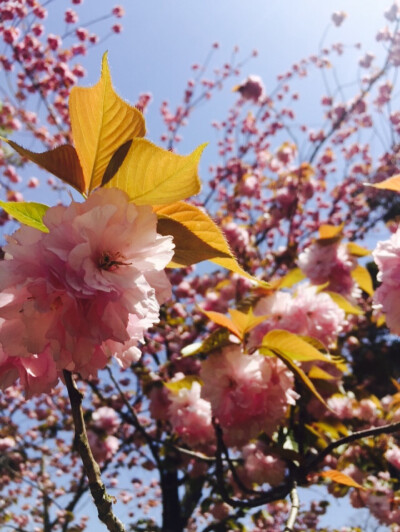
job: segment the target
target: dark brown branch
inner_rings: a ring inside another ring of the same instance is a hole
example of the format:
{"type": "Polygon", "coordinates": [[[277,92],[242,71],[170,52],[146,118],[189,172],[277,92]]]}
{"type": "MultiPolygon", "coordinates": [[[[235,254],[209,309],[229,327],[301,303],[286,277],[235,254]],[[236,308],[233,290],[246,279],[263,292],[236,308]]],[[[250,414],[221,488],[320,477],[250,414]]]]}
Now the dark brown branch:
{"type": "Polygon", "coordinates": [[[88,440],[83,416],[82,403],[82,395],[79,391],[74,380],[71,372],[64,370],[63,373],[69,396],[75,430],[74,443],[76,449],[81,457],[85,472],[88,478],[91,493],[98,511],[98,517],[107,527],[110,532],[125,532],[124,526],[113,513],[112,509],[113,499],[107,494],[105,486],[101,479],[100,469],[92,454],[88,440]]]}
{"type": "Polygon", "coordinates": [[[359,431],[330,443],[328,446],[315,456],[308,462],[303,470],[307,474],[310,472],[327,456],[335,449],[341,446],[364,438],[377,436],[381,434],[389,434],[400,431],[400,422],[386,425],[379,427],[375,427],[359,431]]]}

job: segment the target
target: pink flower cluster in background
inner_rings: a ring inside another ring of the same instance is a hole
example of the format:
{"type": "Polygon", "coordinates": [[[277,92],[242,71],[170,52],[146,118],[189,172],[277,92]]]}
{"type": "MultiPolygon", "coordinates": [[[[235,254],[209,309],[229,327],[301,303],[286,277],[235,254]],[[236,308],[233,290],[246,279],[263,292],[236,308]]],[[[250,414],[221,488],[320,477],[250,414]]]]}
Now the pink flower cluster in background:
{"type": "Polygon", "coordinates": [[[265,334],[274,329],[282,329],[293,333],[316,338],[328,347],[334,344],[345,323],[345,313],[332,299],[329,295],[323,292],[317,292],[316,286],[301,285],[294,296],[286,292],[278,291],[271,295],[260,299],[254,310],[255,315],[266,316],[266,320],[252,331],[249,338],[249,346],[256,347],[260,345],[265,334]]]}
{"type": "Polygon", "coordinates": [[[294,404],[298,396],[293,389],[294,380],[292,375],[280,360],[274,357],[265,357],[256,352],[251,355],[243,353],[240,346],[232,345],[212,354],[203,362],[200,375],[204,383],[201,395],[211,403],[212,412],[222,427],[226,441],[231,445],[239,445],[247,442],[263,431],[270,435],[274,432],[277,426],[284,418],[288,405],[294,404]]]}
{"type": "Polygon", "coordinates": [[[382,283],[375,293],[375,301],[385,314],[387,324],[392,333],[396,334],[400,334],[400,243],[400,230],[399,229],[389,240],[378,242],[377,246],[373,253],[374,259],[379,269],[377,279],[382,283]]]}
{"type": "Polygon", "coordinates": [[[0,386],[4,388],[12,383],[19,377],[28,394],[46,391],[57,383],[58,373],[64,369],[78,372],[83,376],[96,375],[97,370],[105,366],[113,354],[124,368],[139,358],[140,352],[136,345],[143,339],[143,332],[159,320],[159,305],[170,296],[170,284],[163,270],[173,255],[172,237],[162,237],[156,233],[156,216],[150,207],[130,204],[125,193],[116,189],[98,189],[83,203],[72,202],[70,206],[57,206],[48,210],[43,220],[49,232],[45,233],[25,225],[10,237],[5,248],[7,259],[0,264],[1,305],[0,310],[0,340],[3,350],[0,356],[0,386]]]}

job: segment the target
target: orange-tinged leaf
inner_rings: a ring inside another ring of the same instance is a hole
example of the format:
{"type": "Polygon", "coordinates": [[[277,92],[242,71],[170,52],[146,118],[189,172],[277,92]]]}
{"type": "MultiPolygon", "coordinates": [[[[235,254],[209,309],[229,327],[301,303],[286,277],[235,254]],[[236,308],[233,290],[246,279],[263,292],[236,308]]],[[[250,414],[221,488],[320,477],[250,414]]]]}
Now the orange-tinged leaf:
{"type": "Polygon", "coordinates": [[[374,184],[368,183],[364,183],[365,186],[370,186],[375,188],[393,191],[398,192],[400,192],[400,174],[391,177],[381,182],[374,184]]]}
{"type": "Polygon", "coordinates": [[[312,345],[297,335],[287,331],[277,329],[269,332],[265,335],[262,341],[262,346],[271,349],[275,351],[278,350],[288,356],[291,360],[304,361],[321,361],[331,363],[333,363],[330,358],[320,352],[312,345]]]}
{"type": "Polygon", "coordinates": [[[240,332],[241,332],[242,337],[255,327],[264,321],[268,316],[254,316],[253,311],[251,307],[247,314],[236,309],[229,309],[229,313],[231,316],[233,322],[240,332]]]}
{"type": "Polygon", "coordinates": [[[368,270],[364,267],[358,264],[357,267],[351,271],[351,276],[360,287],[364,291],[369,295],[373,295],[374,291],[373,286],[373,282],[370,274],[368,270]]]}
{"type": "Polygon", "coordinates": [[[342,225],[336,226],[325,224],[321,225],[319,229],[319,239],[323,240],[324,239],[330,239],[341,236],[343,228],[344,228],[344,223],[340,224],[342,225]]]}
{"type": "Polygon", "coordinates": [[[78,156],[74,147],[70,145],[63,145],[49,151],[40,153],[36,153],[26,149],[12,141],[1,137],[2,140],[6,142],[16,151],[22,156],[30,160],[70,185],[83,194],[85,190],[85,184],[81,165],[78,156]]]}
{"type": "Polygon", "coordinates": [[[347,247],[347,251],[352,255],[358,257],[362,257],[367,256],[371,254],[371,251],[353,242],[348,242],[346,246],[347,247]]]}
{"type": "MultiPolygon", "coordinates": [[[[258,280],[241,268],[234,257],[222,232],[207,214],[199,208],[184,202],[179,202],[168,205],[159,205],[152,208],[160,219],[170,219],[174,220],[183,226],[200,240],[207,245],[207,254],[212,247],[216,252],[215,257],[207,259],[214,263],[224,267],[231,271],[246,277],[263,286],[267,287],[268,283],[258,280]]],[[[178,250],[182,261],[179,264],[184,266],[195,263],[189,261],[193,256],[193,249],[190,249],[188,255],[188,261],[185,257],[185,247],[178,250]]],[[[176,261],[174,257],[174,262],[179,265],[176,261]]],[[[201,258],[197,262],[205,259],[201,258]]]]}
{"type": "Polygon", "coordinates": [[[360,484],[347,475],[339,471],[335,470],[328,470],[320,473],[320,476],[327,478],[339,484],[345,485],[350,487],[354,487],[360,489],[365,489],[360,484]]]}
{"type": "Polygon", "coordinates": [[[212,311],[206,311],[201,308],[201,312],[207,316],[210,320],[219,325],[228,329],[239,338],[242,339],[242,335],[240,330],[236,326],[232,320],[223,314],[218,312],[212,311]]]}
{"type": "Polygon", "coordinates": [[[103,55],[101,78],[97,84],[89,88],[75,87],[70,91],[69,106],[72,134],[74,142],[83,170],[86,191],[90,191],[100,185],[107,167],[113,154],[127,141],[133,138],[145,136],[145,123],[142,113],[119,97],[113,89],[106,54],[103,55]]]}
{"type": "Polygon", "coordinates": [[[116,187],[125,191],[133,202],[138,205],[160,205],[169,204],[189,197],[198,193],[201,186],[197,171],[199,161],[206,144],[200,146],[187,156],[178,155],[155,145],[146,139],[134,138],[122,163],[116,173],[104,186],[109,187],[116,187]]]}

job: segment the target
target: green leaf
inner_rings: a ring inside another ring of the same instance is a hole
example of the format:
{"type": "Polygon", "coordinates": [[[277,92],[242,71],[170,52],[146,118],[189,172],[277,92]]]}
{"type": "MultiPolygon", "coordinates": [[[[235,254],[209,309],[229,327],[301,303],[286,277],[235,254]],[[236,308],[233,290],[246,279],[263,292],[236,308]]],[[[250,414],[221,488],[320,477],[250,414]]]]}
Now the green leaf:
{"type": "Polygon", "coordinates": [[[320,361],[332,363],[329,357],[323,354],[307,341],[297,335],[284,330],[280,330],[276,329],[269,332],[265,335],[262,341],[262,346],[276,351],[277,350],[283,353],[292,360],[301,361],[320,361]]]}
{"type": "Polygon", "coordinates": [[[49,207],[43,204],[32,202],[6,202],[0,201],[0,206],[11,216],[23,224],[34,228],[44,232],[49,232],[49,229],[43,224],[43,217],[48,209],[49,207]]]}

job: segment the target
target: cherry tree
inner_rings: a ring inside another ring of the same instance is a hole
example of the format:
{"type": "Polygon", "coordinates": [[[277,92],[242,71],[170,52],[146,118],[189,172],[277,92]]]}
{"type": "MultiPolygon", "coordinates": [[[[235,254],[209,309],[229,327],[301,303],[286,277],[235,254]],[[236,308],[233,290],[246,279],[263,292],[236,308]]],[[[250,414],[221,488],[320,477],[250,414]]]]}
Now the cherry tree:
{"type": "MultiPolygon", "coordinates": [[[[329,530],[318,523],[329,502],[312,502],[309,508],[300,505],[298,488],[326,484],[331,497],[346,497],[354,508],[366,507],[381,524],[399,531],[400,513],[400,365],[398,361],[399,308],[398,157],[399,116],[395,104],[400,35],[397,3],[384,14],[386,26],[376,34],[385,51],[381,63],[370,53],[360,54],[358,82],[346,90],[331,72],[344,50],[342,45],[322,46],[316,55],[301,60],[281,75],[271,90],[257,74],[236,82],[237,100],[225,119],[212,123],[219,136],[218,157],[202,187],[196,168],[205,146],[194,147],[191,155],[178,155],[180,135],[200,103],[212,98],[216,90],[230,88],[243,63],[235,52],[232,61],[208,76],[207,65],[196,65],[177,109],[165,101],[160,108],[166,131],[160,135],[164,148],[147,141],[144,114],[151,97],[143,93],[135,107],[124,102],[114,90],[105,54],[98,83],[90,88],[74,86],[83,69],[70,61],[96,39],[84,28],[76,27],[77,13],[68,8],[64,20],[72,27],[63,38],[44,32],[44,6],[36,1],[0,2],[1,30],[9,55],[0,57],[10,82],[0,113],[3,135],[3,223],[15,218],[22,226],[6,238],[0,270],[0,376],[1,398],[0,523],[5,530],[65,531],[92,529],[93,509],[109,531],[329,530]],[[29,160],[50,172],[52,187],[72,187],[82,199],[54,206],[25,201],[18,189],[18,166],[29,160]],[[324,82],[320,130],[296,123],[302,96],[295,88],[297,79],[320,73],[324,82]],[[13,140],[13,132],[24,126],[48,148],[45,152],[32,151],[13,140]],[[45,108],[46,128],[28,108],[28,94],[34,94],[45,108]],[[380,230],[380,241],[371,253],[370,235],[380,230]],[[74,36],[77,41],[64,51],[61,41],[74,36]]],[[[333,26],[345,23],[345,13],[332,14],[333,26]]],[[[122,17],[122,7],[115,7],[110,16],[122,17]]]]}

